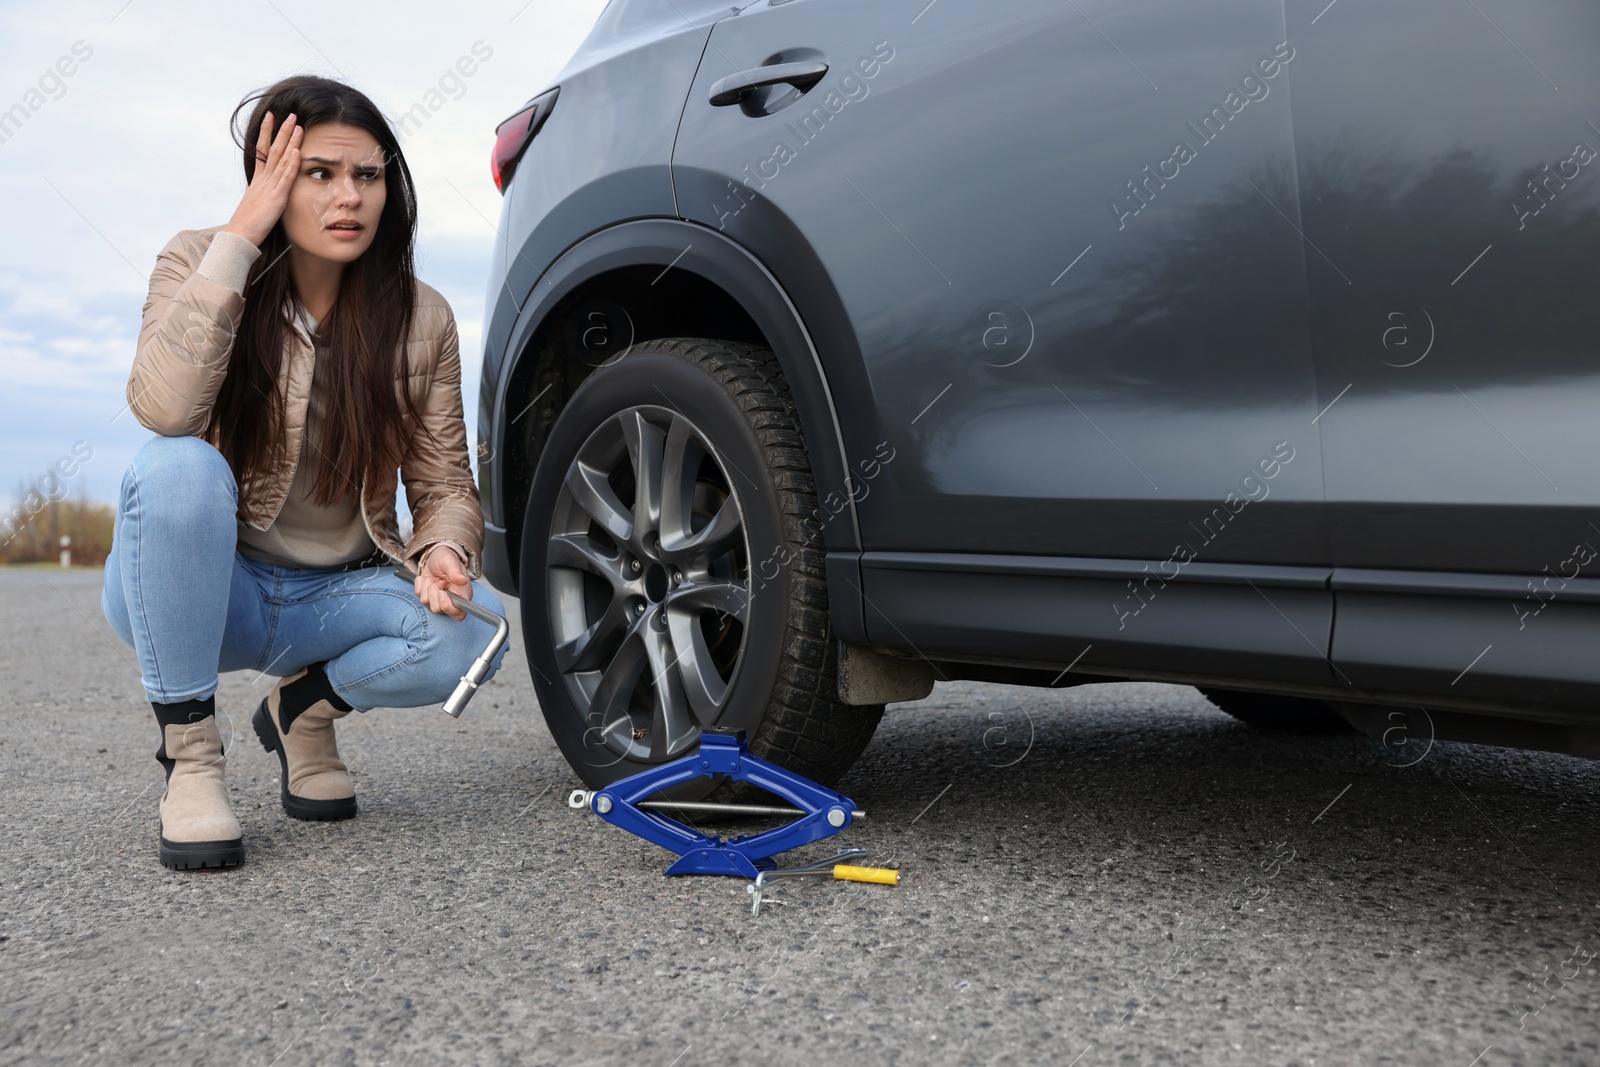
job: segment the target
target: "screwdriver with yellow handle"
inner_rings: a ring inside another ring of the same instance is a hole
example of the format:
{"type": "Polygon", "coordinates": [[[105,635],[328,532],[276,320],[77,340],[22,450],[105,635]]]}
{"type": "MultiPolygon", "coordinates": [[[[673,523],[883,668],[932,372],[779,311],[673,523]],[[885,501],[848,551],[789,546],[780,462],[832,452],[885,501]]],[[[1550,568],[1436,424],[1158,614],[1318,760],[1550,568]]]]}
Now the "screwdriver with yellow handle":
{"type": "Polygon", "coordinates": [[[849,864],[842,861],[863,858],[869,854],[865,848],[840,848],[836,855],[828,859],[797,867],[762,871],[752,884],[747,885],[747,892],[752,896],[752,915],[758,917],[766,889],[776,880],[791,877],[832,874],[835,879],[885,885],[898,885],[899,871],[895,869],[863,867],[849,864]]]}

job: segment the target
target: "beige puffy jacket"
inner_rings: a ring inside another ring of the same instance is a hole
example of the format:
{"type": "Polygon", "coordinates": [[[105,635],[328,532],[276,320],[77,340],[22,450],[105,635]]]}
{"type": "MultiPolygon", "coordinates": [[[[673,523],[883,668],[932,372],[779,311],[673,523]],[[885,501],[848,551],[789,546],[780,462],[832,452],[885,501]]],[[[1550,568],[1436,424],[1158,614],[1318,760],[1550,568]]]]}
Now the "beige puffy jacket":
{"type": "MultiPolygon", "coordinates": [[[[458,335],[452,309],[437,291],[418,280],[415,312],[408,340],[414,399],[422,420],[438,443],[420,431],[402,405],[406,450],[400,469],[415,527],[408,546],[400,543],[395,502],[397,486],[394,473],[360,487],[360,509],[370,538],[385,554],[417,571],[422,555],[438,541],[456,541],[468,551],[468,575],[480,578],[483,523],[479,493],[471,474],[462,405],[458,335]]],[[[157,255],[126,395],[130,409],[142,425],[163,436],[198,436],[217,446],[205,428],[224,379],[246,298],[196,270],[219,227],[178,232],[157,255]]],[[[299,329],[289,331],[290,343],[278,386],[286,395],[286,455],[299,457],[314,369],[314,350],[299,329]]],[[[266,530],[278,515],[294,479],[293,464],[239,486],[239,518],[257,530],[266,530]]]]}

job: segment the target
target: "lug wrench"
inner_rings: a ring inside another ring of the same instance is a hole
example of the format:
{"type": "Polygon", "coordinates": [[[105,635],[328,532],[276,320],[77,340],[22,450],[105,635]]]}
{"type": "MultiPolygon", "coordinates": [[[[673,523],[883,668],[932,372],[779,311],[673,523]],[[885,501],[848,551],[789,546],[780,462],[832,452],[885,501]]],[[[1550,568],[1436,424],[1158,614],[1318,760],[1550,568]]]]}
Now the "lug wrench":
{"type": "MultiPolygon", "coordinates": [[[[509,624],[507,619],[471,601],[446,591],[454,605],[468,614],[496,627],[496,631],[485,649],[461,678],[455,690],[443,705],[443,710],[453,718],[458,718],[489,672],[493,659],[509,636],[509,624]]],[[[398,567],[392,573],[414,583],[418,576],[407,567],[398,567]]]]}

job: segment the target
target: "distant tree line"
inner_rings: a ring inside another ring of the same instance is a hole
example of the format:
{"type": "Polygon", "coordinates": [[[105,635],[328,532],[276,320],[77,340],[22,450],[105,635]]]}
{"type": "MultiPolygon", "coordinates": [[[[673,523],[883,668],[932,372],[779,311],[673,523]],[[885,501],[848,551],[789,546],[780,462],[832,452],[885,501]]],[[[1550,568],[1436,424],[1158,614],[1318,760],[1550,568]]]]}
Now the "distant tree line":
{"type": "Polygon", "coordinates": [[[57,494],[48,493],[39,480],[20,484],[10,505],[0,512],[0,564],[54,561],[59,559],[61,535],[71,537],[71,560],[74,565],[103,566],[111,547],[115,508],[110,504],[89,500],[82,491],[77,499],[64,499],[56,482],[57,494]]]}

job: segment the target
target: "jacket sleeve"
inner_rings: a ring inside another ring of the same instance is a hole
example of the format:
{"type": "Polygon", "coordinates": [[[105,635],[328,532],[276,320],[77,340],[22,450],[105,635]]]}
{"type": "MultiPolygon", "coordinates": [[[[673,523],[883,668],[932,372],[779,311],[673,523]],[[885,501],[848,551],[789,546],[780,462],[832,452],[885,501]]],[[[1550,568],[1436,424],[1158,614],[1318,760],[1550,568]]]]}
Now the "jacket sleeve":
{"type": "Polygon", "coordinates": [[[438,541],[455,541],[467,550],[467,573],[472,580],[480,577],[484,531],[479,491],[471,473],[463,412],[458,335],[454,317],[447,309],[446,326],[436,367],[425,402],[420,411],[423,426],[437,439],[437,443],[420,429],[408,444],[400,469],[413,522],[413,533],[404,558],[413,571],[419,573],[421,556],[438,541]]]}
{"type": "Polygon", "coordinates": [[[189,245],[188,230],[175,235],[159,253],[150,280],[133,366],[125,391],[129,407],[142,425],[162,436],[202,436],[226,373],[245,302],[240,266],[245,274],[260,252],[249,240],[218,230],[204,258],[197,260],[189,245]],[[201,271],[203,263],[211,266],[211,276],[201,271]]]}

